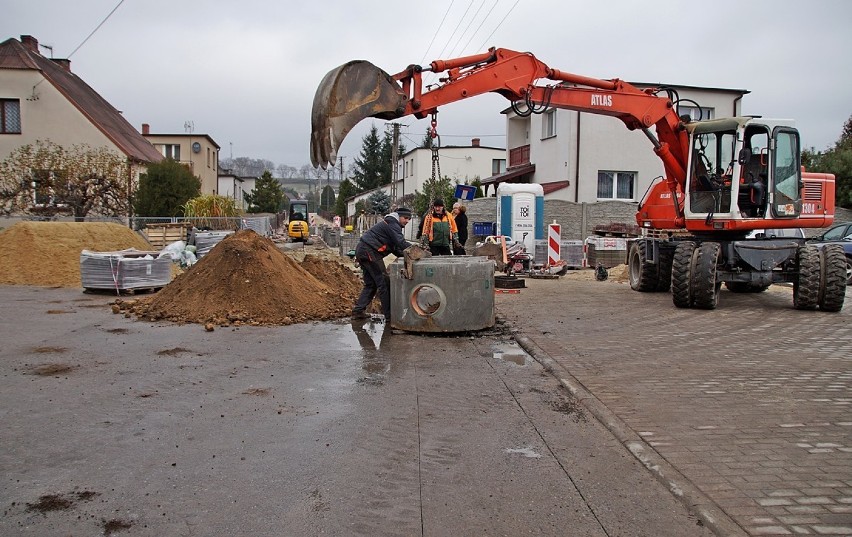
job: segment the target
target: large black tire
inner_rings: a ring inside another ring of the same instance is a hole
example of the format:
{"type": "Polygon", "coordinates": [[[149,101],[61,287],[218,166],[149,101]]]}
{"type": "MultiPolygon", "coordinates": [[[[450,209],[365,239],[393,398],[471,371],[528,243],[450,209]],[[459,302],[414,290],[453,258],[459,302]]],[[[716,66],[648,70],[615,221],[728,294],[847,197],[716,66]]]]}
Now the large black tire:
{"type": "Polygon", "coordinates": [[[821,250],[821,264],[822,265],[819,306],[821,310],[829,312],[839,312],[843,306],[847,284],[846,265],[846,258],[842,246],[838,244],[827,244],[821,250]]]}
{"type": "Polygon", "coordinates": [[[691,307],[693,302],[692,298],[690,281],[692,272],[693,256],[696,246],[694,242],[689,241],[679,242],[675,250],[672,262],[671,277],[671,289],[673,302],[676,307],[683,308],[691,307]]]}
{"type": "Polygon", "coordinates": [[[645,241],[640,239],[632,243],[628,258],[628,272],[630,285],[633,290],[643,292],[650,292],[657,290],[658,280],[658,265],[649,263],[647,259],[647,245],[645,241]]]}
{"type": "Polygon", "coordinates": [[[665,292],[669,290],[671,285],[671,278],[673,257],[674,251],[670,249],[659,248],[659,258],[658,262],[659,266],[659,273],[656,291],[665,292]]]}
{"type": "Polygon", "coordinates": [[[805,310],[815,310],[819,303],[821,273],[820,262],[821,256],[817,247],[812,245],[802,245],[797,250],[796,257],[798,274],[794,283],[793,294],[794,309],[805,310]]]}
{"type": "Polygon", "coordinates": [[[695,254],[691,282],[694,307],[705,309],[715,309],[718,303],[722,283],[717,281],[717,266],[721,249],[719,243],[711,242],[705,242],[698,247],[695,254]]]}

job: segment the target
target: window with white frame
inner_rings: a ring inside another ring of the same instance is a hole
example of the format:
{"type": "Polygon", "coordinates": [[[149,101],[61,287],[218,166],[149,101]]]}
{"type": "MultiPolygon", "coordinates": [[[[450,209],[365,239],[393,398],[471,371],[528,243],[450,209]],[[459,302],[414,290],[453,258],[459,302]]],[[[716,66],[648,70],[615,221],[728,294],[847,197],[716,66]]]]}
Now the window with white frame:
{"type": "Polygon", "coordinates": [[[156,146],[161,152],[165,158],[169,158],[176,161],[180,161],[180,144],[164,144],[156,146]]]}
{"type": "Polygon", "coordinates": [[[62,171],[48,170],[32,170],[32,179],[31,183],[32,191],[32,201],[34,207],[45,207],[49,206],[66,207],[63,199],[57,197],[55,186],[67,192],[70,186],[69,184],[65,184],[65,175],[62,171]]]}
{"type": "Polygon", "coordinates": [[[492,159],[492,175],[497,175],[506,171],[506,159],[492,159]]]}
{"type": "Polygon", "coordinates": [[[17,99],[0,99],[0,134],[21,134],[21,122],[20,101],[17,99]]]}
{"type": "Polygon", "coordinates": [[[691,120],[696,121],[714,119],[715,115],[715,108],[686,106],[678,106],[678,110],[679,116],[688,116],[691,120]]]}
{"type": "Polygon", "coordinates": [[[636,172],[610,171],[599,171],[598,176],[597,199],[601,200],[612,199],[633,201],[634,197],[635,182],[636,172]]]}
{"type": "Polygon", "coordinates": [[[548,138],[556,136],[556,109],[551,109],[542,114],[542,139],[548,138]]]}

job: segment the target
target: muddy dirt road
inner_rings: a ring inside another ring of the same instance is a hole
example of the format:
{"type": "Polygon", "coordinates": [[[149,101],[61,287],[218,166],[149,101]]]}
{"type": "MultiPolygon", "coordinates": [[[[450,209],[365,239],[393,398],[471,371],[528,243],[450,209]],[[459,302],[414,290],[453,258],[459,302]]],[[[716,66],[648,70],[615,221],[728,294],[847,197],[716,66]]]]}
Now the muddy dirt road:
{"type": "Polygon", "coordinates": [[[519,348],[505,330],[472,337],[433,337],[388,333],[381,324],[320,323],[274,327],[218,328],[209,334],[198,325],[153,324],[112,314],[106,296],[82,294],[79,290],[0,286],[0,405],[1,535],[86,535],[441,535],[704,536],[712,535],[548,374],[519,348]]]}

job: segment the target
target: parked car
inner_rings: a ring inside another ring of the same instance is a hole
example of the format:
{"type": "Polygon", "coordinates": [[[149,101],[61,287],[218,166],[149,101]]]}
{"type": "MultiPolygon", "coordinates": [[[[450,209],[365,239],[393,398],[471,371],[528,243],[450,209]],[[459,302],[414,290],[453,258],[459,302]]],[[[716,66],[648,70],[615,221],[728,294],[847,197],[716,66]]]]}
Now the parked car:
{"type": "Polygon", "coordinates": [[[808,239],[808,244],[813,244],[819,247],[826,244],[837,244],[841,245],[846,256],[847,285],[852,285],[852,222],[837,223],[821,234],[808,239]]]}

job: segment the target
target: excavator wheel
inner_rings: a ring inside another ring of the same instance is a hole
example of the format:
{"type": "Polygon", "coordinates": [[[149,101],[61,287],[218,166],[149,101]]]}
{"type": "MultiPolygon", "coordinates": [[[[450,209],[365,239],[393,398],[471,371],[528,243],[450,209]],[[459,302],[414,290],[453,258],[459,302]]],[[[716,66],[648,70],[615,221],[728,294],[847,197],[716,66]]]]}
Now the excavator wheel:
{"type": "Polygon", "coordinates": [[[676,307],[683,308],[687,308],[692,306],[693,301],[690,282],[691,282],[693,258],[696,247],[696,243],[689,241],[679,242],[675,250],[672,262],[671,279],[671,289],[673,302],[676,307]]]}
{"type": "Polygon", "coordinates": [[[796,255],[798,274],[793,287],[793,301],[795,309],[804,310],[814,310],[818,305],[819,299],[821,264],[821,256],[817,247],[812,245],[806,245],[798,247],[796,255]]]}
{"type": "Polygon", "coordinates": [[[822,264],[819,306],[822,311],[833,312],[838,312],[842,309],[845,297],[846,285],[846,259],[842,246],[838,244],[827,244],[820,251],[822,264]]]}
{"type": "Polygon", "coordinates": [[[673,250],[664,248],[659,248],[659,255],[658,266],[659,272],[656,291],[665,292],[669,290],[671,285],[671,279],[673,256],[673,250]]]}
{"type": "Polygon", "coordinates": [[[659,274],[658,273],[658,265],[647,262],[647,242],[641,239],[633,242],[629,253],[628,266],[629,280],[631,288],[636,291],[644,292],[648,292],[657,290],[659,274]]]}
{"type": "Polygon", "coordinates": [[[695,254],[691,282],[693,301],[695,307],[703,309],[715,309],[718,304],[721,286],[721,282],[717,281],[717,266],[721,248],[718,242],[705,242],[698,247],[695,254]]]}

